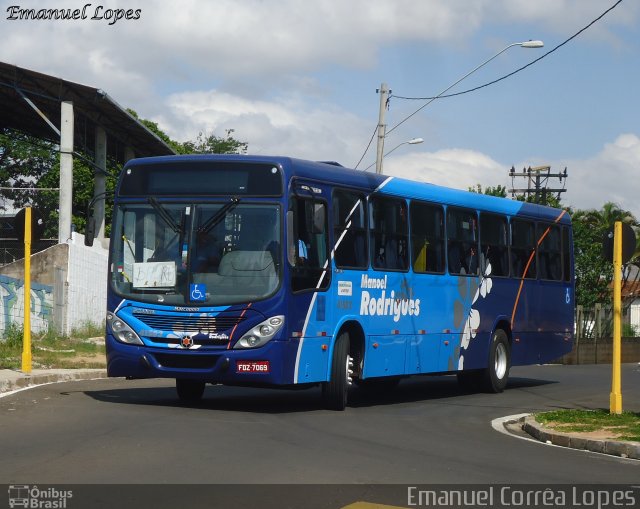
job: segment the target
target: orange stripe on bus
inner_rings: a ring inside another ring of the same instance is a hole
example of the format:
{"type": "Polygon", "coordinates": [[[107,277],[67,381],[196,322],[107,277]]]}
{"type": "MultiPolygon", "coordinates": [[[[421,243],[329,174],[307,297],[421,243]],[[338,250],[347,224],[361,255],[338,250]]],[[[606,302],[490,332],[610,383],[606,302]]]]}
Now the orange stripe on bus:
{"type": "MultiPolygon", "coordinates": [[[[534,256],[535,256],[536,250],[534,249],[530,256],[528,261],[525,267],[523,274],[521,278],[519,287],[512,312],[511,319],[511,327],[513,331],[514,325],[515,315],[524,283],[524,280],[526,276],[534,256]]],[[[537,242],[536,247],[539,247],[548,234],[550,230],[550,225],[537,242]]],[[[560,219],[567,213],[564,209],[555,220],[553,224],[557,224],[560,219]]]]}
{"type": "Polygon", "coordinates": [[[247,310],[251,307],[252,303],[250,302],[240,315],[240,319],[236,325],[234,326],[230,335],[228,344],[226,350],[230,349],[231,341],[232,343],[233,336],[241,320],[244,316],[247,310]]]}

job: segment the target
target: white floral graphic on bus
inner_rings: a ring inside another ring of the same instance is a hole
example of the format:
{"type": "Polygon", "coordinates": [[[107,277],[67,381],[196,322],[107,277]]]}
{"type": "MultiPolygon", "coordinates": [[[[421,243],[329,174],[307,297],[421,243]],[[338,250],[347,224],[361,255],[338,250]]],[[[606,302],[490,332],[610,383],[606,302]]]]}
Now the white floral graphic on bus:
{"type": "Polygon", "coordinates": [[[458,363],[458,370],[462,370],[464,366],[464,354],[471,342],[476,336],[481,317],[479,311],[473,307],[480,298],[484,299],[488,296],[492,289],[491,268],[491,264],[487,263],[485,270],[471,303],[471,307],[468,313],[466,321],[461,335],[460,352],[458,363]]]}

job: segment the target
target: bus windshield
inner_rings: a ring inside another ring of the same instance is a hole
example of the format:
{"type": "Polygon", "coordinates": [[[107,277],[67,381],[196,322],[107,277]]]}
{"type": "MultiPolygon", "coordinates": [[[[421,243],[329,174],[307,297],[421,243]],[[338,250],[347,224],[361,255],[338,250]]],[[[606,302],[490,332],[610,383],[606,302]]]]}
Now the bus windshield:
{"type": "Polygon", "coordinates": [[[223,305],[260,300],[273,294],[280,284],[281,214],[280,205],[268,203],[246,203],[237,198],[215,203],[195,203],[167,201],[150,198],[136,203],[122,203],[116,208],[112,243],[111,284],[114,290],[123,297],[143,302],[177,305],[223,305]]]}

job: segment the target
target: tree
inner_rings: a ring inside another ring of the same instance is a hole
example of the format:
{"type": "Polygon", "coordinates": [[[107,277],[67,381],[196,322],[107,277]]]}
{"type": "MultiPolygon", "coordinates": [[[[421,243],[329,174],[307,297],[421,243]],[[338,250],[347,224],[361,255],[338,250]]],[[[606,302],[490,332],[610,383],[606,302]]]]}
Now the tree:
{"type": "Polygon", "coordinates": [[[166,143],[178,154],[235,154],[246,153],[248,149],[248,142],[239,141],[230,135],[235,131],[232,129],[228,129],[224,138],[218,137],[213,134],[208,135],[201,131],[197,136],[195,140],[191,140],[184,142],[178,142],[172,139],[160,129],[157,123],[139,117],[137,113],[131,109],[126,109],[130,114],[144,125],[166,143]]]}
{"type": "Polygon", "coordinates": [[[248,143],[237,140],[231,137],[232,130],[228,130],[226,138],[217,137],[213,134],[207,135],[202,132],[199,133],[194,141],[190,141],[184,142],[181,146],[181,153],[186,154],[231,154],[246,153],[248,148],[248,143]]]}
{"type": "Polygon", "coordinates": [[[485,187],[483,191],[481,184],[477,183],[474,188],[473,186],[468,188],[469,191],[475,193],[489,195],[493,196],[507,198],[507,190],[505,186],[499,185],[494,187],[490,186],[485,187]]]}
{"type": "Polygon", "coordinates": [[[609,302],[611,291],[610,287],[613,276],[613,268],[611,262],[605,259],[602,253],[602,242],[605,235],[613,230],[615,221],[625,222],[638,229],[640,225],[634,215],[630,212],[622,209],[616,203],[606,202],[600,210],[593,209],[576,211],[573,215],[574,247],[576,274],[576,300],[577,304],[590,307],[597,303],[609,302]]]}
{"type": "MultiPolygon", "coordinates": [[[[59,154],[57,145],[49,141],[39,139],[19,131],[4,128],[0,130],[0,187],[12,188],[0,190],[0,197],[4,198],[4,202],[0,204],[0,209],[5,209],[4,203],[10,203],[15,208],[21,208],[26,205],[30,205],[36,209],[44,219],[45,227],[44,237],[57,238],[59,193],[57,190],[47,191],[26,188],[57,188],[59,184],[59,154]]],[[[199,153],[246,153],[248,143],[237,140],[231,136],[232,130],[228,130],[225,138],[200,133],[195,140],[183,142],[173,140],[159,128],[155,122],[140,118],[134,110],[129,109],[128,112],[166,143],[178,154],[199,153]]],[[[89,161],[93,158],[93,154],[86,154],[86,160],[74,156],[73,171],[72,219],[75,230],[83,233],[86,225],[87,207],[93,197],[94,175],[94,168],[89,161]]],[[[107,164],[105,218],[106,234],[109,234],[112,210],[112,199],[118,176],[122,169],[122,164],[112,159],[108,159],[107,164]]]]}

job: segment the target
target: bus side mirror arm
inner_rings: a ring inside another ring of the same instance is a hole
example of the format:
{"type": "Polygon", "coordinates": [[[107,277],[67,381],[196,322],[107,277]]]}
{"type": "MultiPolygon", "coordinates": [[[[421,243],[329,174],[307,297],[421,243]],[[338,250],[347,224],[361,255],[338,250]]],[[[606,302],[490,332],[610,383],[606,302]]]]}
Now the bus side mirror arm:
{"type": "Polygon", "coordinates": [[[95,218],[92,216],[88,216],[85,231],[85,235],[84,242],[85,246],[90,247],[92,246],[94,241],[95,235],[95,218]]]}

